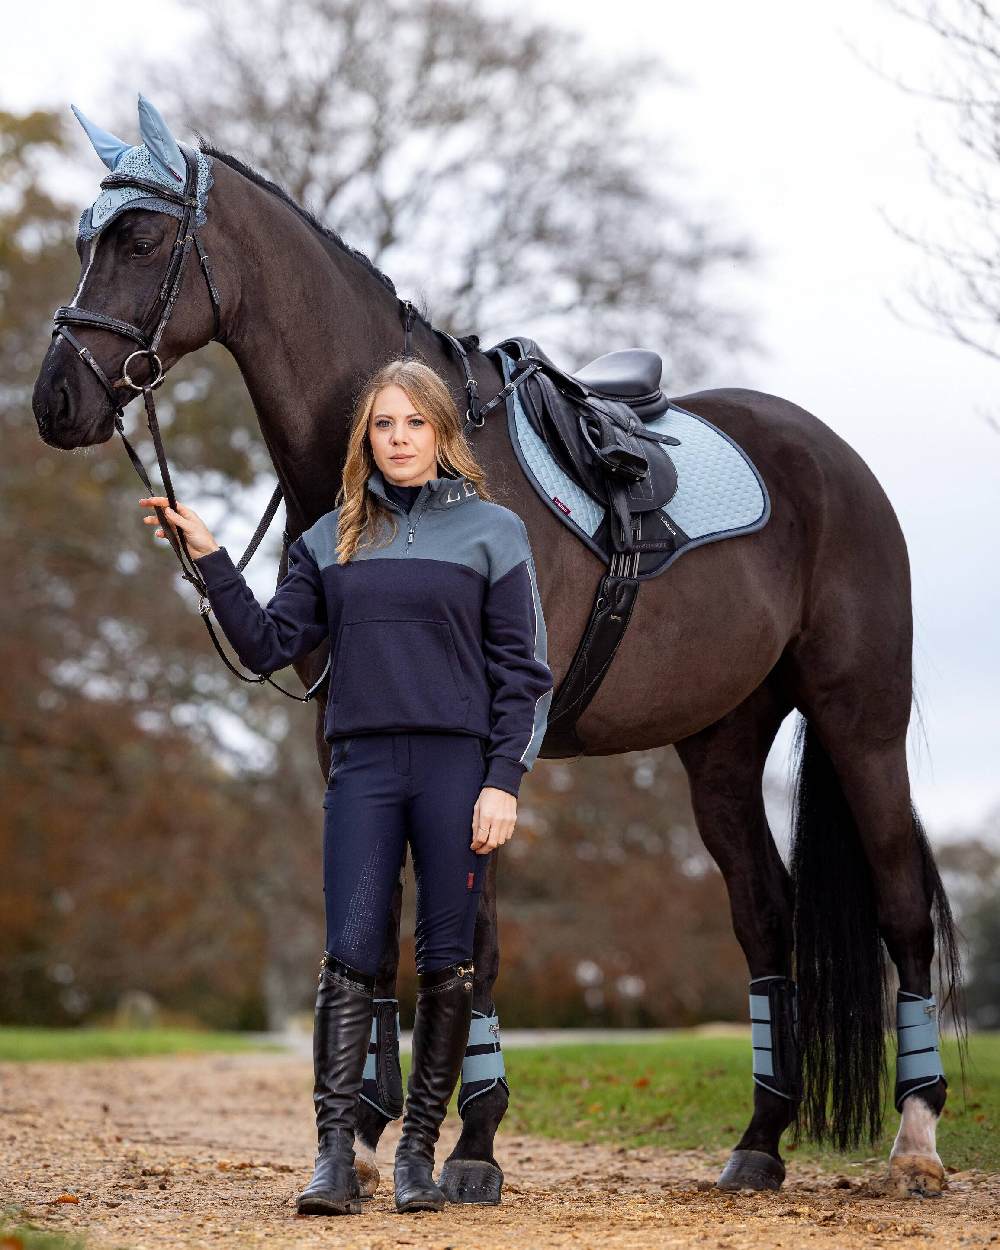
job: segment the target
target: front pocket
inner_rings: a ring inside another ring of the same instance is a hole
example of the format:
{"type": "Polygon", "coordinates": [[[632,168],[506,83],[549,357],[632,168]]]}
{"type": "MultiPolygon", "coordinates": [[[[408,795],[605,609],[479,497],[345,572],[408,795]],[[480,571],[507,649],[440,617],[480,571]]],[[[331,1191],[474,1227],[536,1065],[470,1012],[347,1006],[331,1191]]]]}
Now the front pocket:
{"type": "Polygon", "coordinates": [[[381,619],[351,622],[341,627],[329,700],[336,710],[336,722],[344,727],[375,727],[391,720],[404,726],[419,725],[463,726],[469,709],[469,698],[449,621],[410,619],[381,619]]]}

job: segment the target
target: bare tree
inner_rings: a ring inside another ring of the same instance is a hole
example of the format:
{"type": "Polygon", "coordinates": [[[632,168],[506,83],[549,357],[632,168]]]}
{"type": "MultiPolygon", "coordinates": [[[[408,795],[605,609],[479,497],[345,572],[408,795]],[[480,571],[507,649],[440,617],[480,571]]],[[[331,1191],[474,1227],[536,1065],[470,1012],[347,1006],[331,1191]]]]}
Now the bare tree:
{"type": "Polygon", "coordinates": [[[714,290],[720,277],[753,259],[749,242],[724,230],[691,204],[690,178],[680,174],[663,119],[676,115],[677,86],[661,61],[648,55],[617,62],[598,58],[577,34],[519,13],[515,19],[461,0],[213,0],[198,7],[205,24],[189,57],[151,64],[145,74],[166,113],[256,165],[373,259],[445,329],[479,333],[484,344],[515,331],[531,333],[569,367],[603,350],[642,344],[663,350],[669,361],[671,386],[695,383],[711,363],[751,345],[746,315],[714,290]]]}
{"type": "Polygon", "coordinates": [[[921,130],[918,139],[925,154],[932,183],[948,206],[935,233],[914,233],[897,223],[890,223],[895,234],[920,248],[929,264],[909,288],[911,296],[937,329],[994,360],[1000,360],[1000,77],[1000,12],[987,0],[924,0],[916,5],[899,0],[888,0],[890,7],[904,19],[922,25],[940,44],[938,81],[918,87],[896,81],[908,91],[936,102],[949,112],[954,143],[949,143],[945,152],[921,130]]]}

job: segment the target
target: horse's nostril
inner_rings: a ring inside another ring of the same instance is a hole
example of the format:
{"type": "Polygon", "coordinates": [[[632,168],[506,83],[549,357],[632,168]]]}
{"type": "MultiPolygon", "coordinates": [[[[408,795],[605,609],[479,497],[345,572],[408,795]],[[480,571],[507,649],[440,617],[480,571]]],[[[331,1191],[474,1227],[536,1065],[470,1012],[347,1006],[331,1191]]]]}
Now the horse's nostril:
{"type": "Polygon", "coordinates": [[[70,397],[65,383],[60,383],[55,389],[50,414],[51,418],[57,420],[63,419],[68,415],[70,407],[70,397]]]}

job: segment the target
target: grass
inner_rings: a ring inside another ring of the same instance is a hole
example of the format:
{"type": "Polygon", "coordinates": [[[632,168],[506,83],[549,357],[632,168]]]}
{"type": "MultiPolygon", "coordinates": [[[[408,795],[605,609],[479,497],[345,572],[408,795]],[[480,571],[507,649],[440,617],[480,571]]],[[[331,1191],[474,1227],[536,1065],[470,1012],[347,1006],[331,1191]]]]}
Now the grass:
{"type": "Polygon", "coordinates": [[[246,1038],[236,1032],[215,1032],[184,1029],[155,1029],[143,1030],[84,1028],[62,1029],[0,1027],[0,1062],[40,1060],[68,1061],[137,1056],[191,1054],[208,1051],[239,1052],[280,1048],[246,1038]]]}
{"type": "MultiPolygon", "coordinates": [[[[680,1034],[647,1042],[565,1045],[506,1050],[505,1063],[513,1094],[504,1127],[516,1131],[567,1140],[602,1142],[631,1147],[653,1145],[677,1149],[722,1149],[734,1146],[749,1120],[752,1097],[749,1038],[680,1034]]],[[[943,1041],[944,1068],[952,1075],[949,1097],[938,1131],[938,1148],[947,1166],[1000,1172],[1000,1033],[973,1035],[964,1092],[954,1043],[943,1041]]],[[[0,1061],[65,1060],[276,1049],[238,1034],[186,1030],[40,1029],[0,1028],[0,1061]]],[[[877,1145],[844,1155],[806,1143],[795,1146],[787,1133],[782,1152],[841,1169],[847,1162],[887,1156],[898,1121],[889,1090],[886,1118],[887,1134],[877,1145]]],[[[44,1243],[24,1241],[33,1250],[44,1243]]]]}
{"type": "MultiPolygon", "coordinates": [[[[749,1039],[681,1035],[663,1040],[625,1044],[575,1045],[505,1051],[505,1064],[513,1095],[504,1126],[522,1132],[570,1140],[606,1142],[624,1146],[657,1145],[676,1149],[733,1147],[741,1136],[752,1110],[749,1039]]],[[[948,1102],[938,1129],[938,1150],[946,1166],[1000,1171],[1000,1034],[983,1034],[970,1039],[970,1057],[964,1094],[954,1045],[944,1041],[942,1060],[951,1077],[948,1102]]],[[[842,1168],[847,1162],[887,1156],[898,1122],[889,1094],[885,1124],[888,1132],[881,1142],[846,1156],[802,1142],[795,1148],[787,1134],[781,1152],[842,1168]]]]}
{"type": "Polygon", "coordinates": [[[0,1250],[84,1250],[84,1242],[77,1237],[67,1236],[61,1233],[42,1230],[29,1223],[25,1224],[18,1221],[16,1211],[9,1208],[0,1212],[0,1250]]]}

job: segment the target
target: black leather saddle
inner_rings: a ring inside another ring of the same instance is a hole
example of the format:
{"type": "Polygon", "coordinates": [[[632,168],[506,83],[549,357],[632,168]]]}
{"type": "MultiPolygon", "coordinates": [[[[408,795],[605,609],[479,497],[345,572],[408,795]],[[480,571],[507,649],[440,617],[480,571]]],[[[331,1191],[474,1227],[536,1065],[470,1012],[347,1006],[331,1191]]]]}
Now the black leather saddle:
{"type": "Polygon", "coordinates": [[[573,376],[558,368],[531,338],[515,337],[498,344],[514,360],[511,381],[516,382],[525,415],[559,466],[595,499],[608,506],[610,550],[624,554],[673,550],[676,538],[661,527],[650,527],[652,537],[643,536],[641,516],[667,504],[677,490],[677,473],[666,447],[679,444],[678,438],[649,429],[644,423],[664,413],[670,405],[660,388],[662,362],[658,353],[638,348],[601,355],[573,376]]]}
{"type": "Polygon", "coordinates": [[[667,410],[670,403],[661,390],[662,360],[658,353],[645,349],[620,350],[603,355],[584,366],[574,375],[559,369],[534,340],[523,336],[515,336],[498,345],[517,358],[532,358],[541,363],[549,375],[556,379],[571,392],[583,398],[594,394],[604,399],[625,402],[642,421],[651,421],[667,410]]]}

